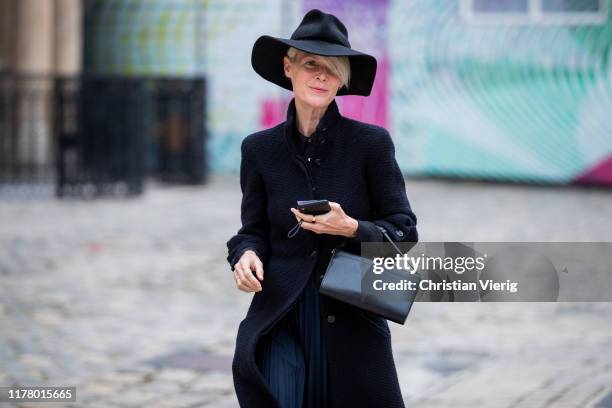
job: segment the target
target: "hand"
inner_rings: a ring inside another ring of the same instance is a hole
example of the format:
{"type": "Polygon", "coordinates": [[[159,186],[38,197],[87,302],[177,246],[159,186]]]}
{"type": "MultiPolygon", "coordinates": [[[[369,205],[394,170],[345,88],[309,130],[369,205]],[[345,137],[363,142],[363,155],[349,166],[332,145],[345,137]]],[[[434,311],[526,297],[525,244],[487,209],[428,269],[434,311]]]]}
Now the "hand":
{"type": "Polygon", "coordinates": [[[261,283],[257,279],[263,281],[263,277],[264,273],[263,268],[263,264],[257,255],[253,250],[248,250],[243,253],[241,257],[234,267],[234,277],[238,289],[245,292],[258,292],[262,290],[261,283]],[[253,273],[254,270],[258,278],[256,279],[253,273]]]}
{"type": "Polygon", "coordinates": [[[298,221],[303,220],[301,228],[319,234],[342,235],[340,236],[352,237],[356,236],[358,225],[358,221],[347,215],[338,203],[329,201],[331,210],[324,214],[315,216],[303,213],[294,208],[290,208],[298,221]],[[314,223],[312,222],[314,217],[316,217],[314,223]]]}

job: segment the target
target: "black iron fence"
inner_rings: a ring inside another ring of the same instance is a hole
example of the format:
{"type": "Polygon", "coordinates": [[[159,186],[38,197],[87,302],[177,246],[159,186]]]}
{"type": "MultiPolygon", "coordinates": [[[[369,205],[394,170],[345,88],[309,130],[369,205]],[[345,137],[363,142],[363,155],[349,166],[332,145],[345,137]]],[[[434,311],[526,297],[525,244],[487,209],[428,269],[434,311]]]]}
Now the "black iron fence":
{"type": "Polygon", "coordinates": [[[161,181],[185,184],[203,184],[207,181],[208,167],[206,152],[207,135],[206,128],[205,104],[206,100],[205,80],[201,78],[189,79],[158,79],[142,79],[143,121],[146,138],[145,146],[149,149],[145,166],[146,172],[161,181]]]}
{"type": "Polygon", "coordinates": [[[0,191],[7,191],[11,193],[19,193],[49,188],[53,183],[54,156],[53,152],[54,148],[53,134],[51,126],[52,120],[52,106],[53,82],[49,77],[17,76],[0,76],[0,191]]]}
{"type": "Polygon", "coordinates": [[[117,192],[125,192],[129,194],[140,194],[143,190],[145,175],[145,135],[143,106],[145,105],[142,81],[123,78],[100,78],[87,77],[79,79],[57,78],[55,82],[55,94],[56,130],[58,137],[57,164],[57,191],[59,196],[70,195],[102,195],[117,192]]]}
{"type": "Polygon", "coordinates": [[[141,194],[147,176],[173,183],[203,184],[207,178],[205,107],[205,83],[203,78],[188,79],[103,77],[98,76],[41,78],[5,77],[0,77],[0,190],[33,189],[40,185],[51,186],[58,196],[93,196],[111,194],[141,194]],[[30,81],[36,82],[37,87],[30,85],[30,81]]]}

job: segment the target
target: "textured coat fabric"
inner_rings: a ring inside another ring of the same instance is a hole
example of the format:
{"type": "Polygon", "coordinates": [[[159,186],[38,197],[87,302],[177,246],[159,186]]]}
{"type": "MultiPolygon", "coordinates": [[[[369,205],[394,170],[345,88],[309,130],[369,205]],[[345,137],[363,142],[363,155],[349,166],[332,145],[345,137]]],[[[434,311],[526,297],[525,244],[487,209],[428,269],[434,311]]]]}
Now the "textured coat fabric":
{"type": "MultiPolygon", "coordinates": [[[[382,242],[384,238],[378,226],[384,227],[394,241],[417,242],[416,217],[412,211],[406,194],[404,180],[395,158],[394,145],[388,132],[383,128],[349,119],[340,115],[335,101],[331,103],[311,139],[310,156],[302,159],[294,144],[295,104],[293,100],[289,106],[286,121],[273,128],[249,135],[242,143],[240,182],[242,192],[241,215],[242,227],[228,242],[228,261],[232,269],[244,251],[250,248],[256,252],[264,264],[264,278],[261,291],[254,294],[246,316],[239,325],[232,368],[235,388],[241,408],[279,407],[256,363],[256,350],[259,339],[273,327],[293,306],[312,274],[322,277],[331,256],[331,250],[344,242],[346,250],[359,254],[361,242],[382,242]],[[358,220],[357,237],[349,239],[344,237],[301,230],[294,238],[287,238],[287,233],[297,222],[289,208],[296,207],[296,200],[325,199],[339,203],[348,215],[358,220]]],[[[349,407],[404,407],[392,353],[390,332],[386,320],[320,294],[321,330],[327,351],[329,400],[332,408],[349,407]]]]}

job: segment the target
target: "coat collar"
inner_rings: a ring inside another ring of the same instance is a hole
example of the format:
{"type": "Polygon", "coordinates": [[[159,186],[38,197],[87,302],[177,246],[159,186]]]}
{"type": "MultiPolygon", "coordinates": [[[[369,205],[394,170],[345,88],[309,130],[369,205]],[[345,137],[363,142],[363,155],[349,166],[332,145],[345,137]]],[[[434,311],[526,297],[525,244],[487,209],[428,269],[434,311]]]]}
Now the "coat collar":
{"type": "MultiPolygon", "coordinates": [[[[338,107],[335,100],[333,100],[328,107],[325,113],[319,122],[314,133],[311,136],[316,146],[320,145],[324,134],[327,134],[329,129],[332,128],[341,117],[338,107]]],[[[284,127],[284,133],[286,142],[293,156],[296,155],[297,151],[294,139],[298,136],[295,133],[297,115],[295,105],[295,98],[290,101],[287,111],[287,116],[284,127]]]]}

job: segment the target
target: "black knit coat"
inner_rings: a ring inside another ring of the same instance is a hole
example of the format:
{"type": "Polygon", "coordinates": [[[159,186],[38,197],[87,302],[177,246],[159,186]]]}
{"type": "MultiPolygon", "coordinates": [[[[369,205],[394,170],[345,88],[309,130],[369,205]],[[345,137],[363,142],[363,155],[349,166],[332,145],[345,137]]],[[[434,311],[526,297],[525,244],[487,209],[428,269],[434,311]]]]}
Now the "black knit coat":
{"type": "MultiPolygon", "coordinates": [[[[293,141],[296,121],[295,104],[293,100],[288,108],[287,121],[272,128],[245,137],[241,147],[240,183],[242,192],[241,215],[242,227],[228,242],[228,261],[232,269],[244,251],[250,248],[256,252],[264,264],[264,278],[261,291],[254,294],[246,316],[239,325],[232,368],[235,388],[241,408],[266,408],[279,407],[256,363],[256,343],[293,306],[312,273],[320,277],[324,273],[334,247],[344,242],[344,249],[359,254],[361,242],[379,242],[385,240],[377,225],[385,228],[394,241],[417,242],[416,217],[412,211],[406,194],[404,180],[395,158],[394,145],[388,132],[383,128],[340,116],[335,100],[331,103],[310,139],[309,156],[301,158],[293,141]],[[289,208],[296,207],[296,200],[325,199],[339,203],[348,215],[358,220],[357,238],[348,238],[302,230],[293,238],[288,238],[287,233],[297,222],[289,208]]],[[[404,407],[392,353],[390,332],[386,320],[321,294],[320,300],[322,333],[328,357],[328,388],[331,407],[404,407]]]]}

